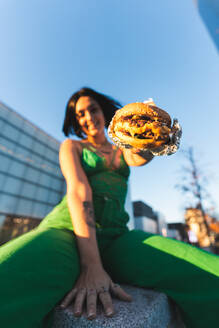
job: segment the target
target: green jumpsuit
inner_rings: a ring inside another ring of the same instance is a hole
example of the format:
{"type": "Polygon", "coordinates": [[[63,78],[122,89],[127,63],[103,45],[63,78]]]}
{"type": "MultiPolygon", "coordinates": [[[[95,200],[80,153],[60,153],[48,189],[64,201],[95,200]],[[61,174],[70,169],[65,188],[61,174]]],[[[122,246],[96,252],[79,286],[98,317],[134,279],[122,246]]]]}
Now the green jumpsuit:
{"type": "MultiPolygon", "coordinates": [[[[165,293],[178,304],[187,328],[213,328],[219,326],[219,260],[218,256],[206,252],[178,241],[137,230],[129,231],[127,227],[128,215],[124,209],[129,169],[122,156],[120,166],[116,171],[107,167],[105,160],[87,148],[83,148],[81,162],[92,189],[96,223],[97,238],[103,265],[114,282],[124,283],[154,289],[165,293]]],[[[65,196],[62,201],[47,216],[37,228],[1,246],[0,253],[0,326],[6,328],[34,328],[51,327],[52,319],[52,309],[74,285],[80,271],[78,254],[71,221],[65,196]]]]}

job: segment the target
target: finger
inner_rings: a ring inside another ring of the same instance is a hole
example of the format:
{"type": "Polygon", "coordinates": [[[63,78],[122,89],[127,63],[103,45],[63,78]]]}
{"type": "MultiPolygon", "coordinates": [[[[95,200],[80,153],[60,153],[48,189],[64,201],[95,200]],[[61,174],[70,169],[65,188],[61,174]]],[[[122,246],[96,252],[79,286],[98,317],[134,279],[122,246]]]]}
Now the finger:
{"type": "Polygon", "coordinates": [[[73,289],[65,296],[60,305],[61,308],[66,308],[73,300],[77,292],[77,289],[75,288],[73,289]]]}
{"type": "Polygon", "coordinates": [[[101,302],[103,306],[104,310],[106,316],[110,317],[114,314],[114,310],[111,297],[108,291],[101,291],[98,295],[101,302]]]}
{"type": "Polygon", "coordinates": [[[83,308],[83,304],[86,296],[86,288],[81,288],[78,292],[76,296],[74,305],[73,310],[75,316],[81,316],[83,308]]]}
{"type": "Polygon", "coordinates": [[[97,298],[97,294],[95,289],[88,289],[87,292],[87,315],[88,319],[92,320],[93,319],[96,317],[96,310],[97,298]]]}
{"type": "Polygon", "coordinates": [[[111,290],[114,295],[119,299],[125,301],[130,302],[132,301],[132,297],[127,293],[117,284],[112,283],[110,287],[111,287],[111,290]]]}

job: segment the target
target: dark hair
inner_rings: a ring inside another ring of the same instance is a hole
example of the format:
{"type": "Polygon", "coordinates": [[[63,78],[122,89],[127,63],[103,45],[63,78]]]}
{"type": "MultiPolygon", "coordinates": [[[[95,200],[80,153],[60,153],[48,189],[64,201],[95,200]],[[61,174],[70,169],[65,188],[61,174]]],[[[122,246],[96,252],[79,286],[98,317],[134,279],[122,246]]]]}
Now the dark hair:
{"type": "Polygon", "coordinates": [[[81,128],[76,118],[75,111],[76,104],[80,97],[84,96],[88,96],[95,100],[98,103],[102,110],[105,118],[105,127],[109,127],[108,126],[116,110],[122,107],[120,103],[112,98],[108,96],[95,91],[92,89],[87,87],[83,87],[72,95],[67,104],[66,109],[63,127],[62,131],[64,132],[65,136],[69,136],[70,134],[74,135],[75,133],[78,137],[83,138],[83,134],[81,130],[81,128]]]}

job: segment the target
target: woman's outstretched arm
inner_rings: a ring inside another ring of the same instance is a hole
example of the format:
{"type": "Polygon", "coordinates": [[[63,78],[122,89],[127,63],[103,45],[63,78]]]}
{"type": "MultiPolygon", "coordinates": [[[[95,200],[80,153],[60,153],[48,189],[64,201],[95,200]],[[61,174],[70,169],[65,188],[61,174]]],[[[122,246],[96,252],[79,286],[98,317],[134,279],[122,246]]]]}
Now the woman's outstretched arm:
{"type": "Polygon", "coordinates": [[[123,155],[126,162],[129,166],[142,166],[149,163],[154,157],[154,155],[149,151],[143,151],[136,149],[132,148],[134,149],[122,149],[123,155]]]}
{"type": "Polygon", "coordinates": [[[66,296],[61,305],[66,308],[74,299],[74,314],[79,317],[82,313],[83,307],[86,299],[88,319],[93,319],[96,315],[96,306],[98,296],[103,305],[105,314],[109,316],[113,315],[113,307],[111,297],[109,292],[111,291],[121,299],[129,301],[130,297],[122,289],[112,282],[110,278],[103,268],[97,244],[94,213],[92,198],[92,191],[85,173],[80,162],[80,153],[79,144],[72,140],[68,139],[62,143],[60,150],[60,165],[67,184],[67,201],[72,221],[77,242],[80,259],[81,268],[81,272],[77,282],[73,289],[66,296]]]}

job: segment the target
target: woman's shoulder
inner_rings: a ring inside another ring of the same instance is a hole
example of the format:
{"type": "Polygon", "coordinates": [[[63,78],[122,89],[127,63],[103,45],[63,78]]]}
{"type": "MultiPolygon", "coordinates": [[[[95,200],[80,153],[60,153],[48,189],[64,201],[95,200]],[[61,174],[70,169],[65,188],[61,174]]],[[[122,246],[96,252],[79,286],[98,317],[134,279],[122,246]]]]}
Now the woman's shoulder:
{"type": "Polygon", "coordinates": [[[66,150],[67,151],[75,151],[79,153],[80,155],[82,152],[83,146],[81,141],[68,138],[66,139],[61,143],[60,147],[60,151],[66,150]]]}

